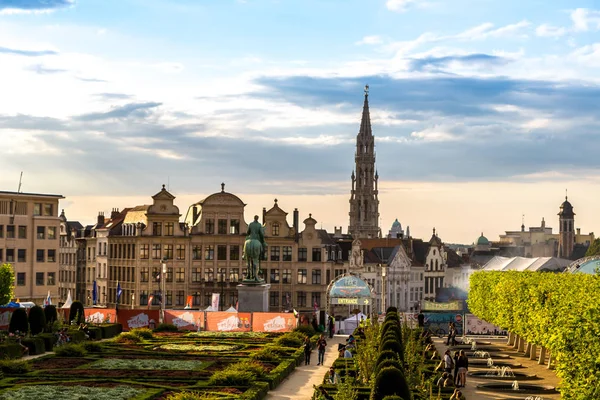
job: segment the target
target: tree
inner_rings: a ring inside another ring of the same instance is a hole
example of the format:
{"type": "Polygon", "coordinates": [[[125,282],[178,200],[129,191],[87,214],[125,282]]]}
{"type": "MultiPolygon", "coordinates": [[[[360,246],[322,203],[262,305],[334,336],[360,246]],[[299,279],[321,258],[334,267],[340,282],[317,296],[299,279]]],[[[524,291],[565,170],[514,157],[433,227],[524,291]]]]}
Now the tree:
{"type": "Polygon", "coordinates": [[[4,305],[9,303],[13,299],[14,295],[15,274],[12,265],[5,263],[0,266],[0,305],[4,305]]]}
{"type": "Polygon", "coordinates": [[[46,325],[46,319],[44,311],[41,307],[36,305],[30,309],[28,319],[29,323],[30,331],[32,335],[36,335],[42,332],[46,325]]]}
{"type": "Polygon", "coordinates": [[[600,238],[596,239],[594,241],[589,247],[585,255],[586,257],[600,255],[600,238]]]}

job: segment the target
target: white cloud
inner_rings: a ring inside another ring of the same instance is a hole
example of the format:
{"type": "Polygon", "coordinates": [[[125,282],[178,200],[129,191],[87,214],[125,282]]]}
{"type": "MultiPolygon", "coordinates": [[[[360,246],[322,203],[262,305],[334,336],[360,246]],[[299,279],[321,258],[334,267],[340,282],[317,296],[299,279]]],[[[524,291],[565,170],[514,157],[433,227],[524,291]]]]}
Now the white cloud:
{"type": "Polygon", "coordinates": [[[535,32],[537,36],[542,37],[559,37],[564,35],[567,33],[567,29],[563,27],[558,27],[547,24],[542,24],[537,27],[535,32]]]}
{"type": "Polygon", "coordinates": [[[587,9],[583,8],[576,8],[571,14],[571,18],[573,22],[575,31],[579,31],[600,30],[600,11],[587,9]]]}
{"type": "Polygon", "coordinates": [[[410,5],[415,5],[419,2],[423,3],[422,2],[421,0],[387,0],[386,5],[387,8],[392,11],[399,12],[406,12],[410,5]]]}
{"type": "Polygon", "coordinates": [[[453,36],[448,37],[449,39],[478,40],[485,39],[491,37],[499,38],[500,37],[528,37],[522,31],[530,26],[530,22],[524,20],[519,22],[494,29],[494,24],[488,22],[484,23],[453,36]]]}
{"type": "Polygon", "coordinates": [[[411,138],[428,142],[439,142],[454,141],[460,139],[451,133],[446,131],[445,129],[438,126],[433,127],[424,129],[420,131],[415,131],[410,134],[411,138]]]}
{"type": "Polygon", "coordinates": [[[369,36],[366,36],[362,39],[354,44],[358,45],[372,45],[379,44],[383,43],[383,39],[379,36],[377,35],[373,35],[369,36]]]}

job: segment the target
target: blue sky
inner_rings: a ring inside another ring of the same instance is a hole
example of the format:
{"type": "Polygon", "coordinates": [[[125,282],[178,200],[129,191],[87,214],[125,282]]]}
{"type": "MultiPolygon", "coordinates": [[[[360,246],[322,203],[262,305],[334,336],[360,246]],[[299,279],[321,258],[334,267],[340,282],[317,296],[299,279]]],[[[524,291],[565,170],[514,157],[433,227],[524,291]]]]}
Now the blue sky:
{"type": "MultiPolygon", "coordinates": [[[[599,180],[600,16],[600,0],[572,1],[301,0],[0,0],[0,139],[7,144],[1,151],[6,165],[0,177],[0,186],[9,191],[24,169],[28,191],[60,192],[70,198],[150,195],[167,178],[176,193],[207,194],[222,181],[229,182],[232,191],[251,194],[347,196],[353,163],[353,143],[359,126],[363,85],[371,85],[371,111],[383,192],[391,199],[382,205],[383,226],[400,214],[390,203],[406,202],[402,207],[419,207],[406,199],[405,192],[432,183],[438,191],[429,198],[436,209],[458,207],[442,195],[445,186],[477,183],[483,192],[462,189],[467,197],[485,195],[485,187],[515,184],[540,184],[537,201],[509,210],[517,225],[528,208],[550,218],[566,186],[586,188],[599,180]]],[[[413,226],[443,224],[448,209],[432,216],[423,211],[413,226]]],[[[346,224],[347,215],[332,212],[322,219],[328,225],[346,224]]],[[[498,222],[472,229],[502,230],[498,222]]],[[[473,234],[455,231],[458,240],[473,234]]],[[[328,207],[340,208],[335,199],[328,207]]]]}

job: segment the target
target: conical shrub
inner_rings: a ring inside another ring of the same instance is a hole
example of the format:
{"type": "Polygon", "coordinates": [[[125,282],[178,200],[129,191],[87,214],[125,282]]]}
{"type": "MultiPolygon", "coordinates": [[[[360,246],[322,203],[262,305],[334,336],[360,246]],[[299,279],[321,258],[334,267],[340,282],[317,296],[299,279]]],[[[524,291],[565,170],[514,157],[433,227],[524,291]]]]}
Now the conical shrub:
{"type": "Polygon", "coordinates": [[[381,369],[388,367],[393,367],[401,370],[404,368],[403,367],[399,361],[394,359],[385,359],[379,364],[375,367],[374,372],[375,376],[378,374],[381,369]]]}
{"type": "Polygon", "coordinates": [[[382,368],[376,376],[375,381],[374,388],[371,396],[371,400],[383,400],[388,396],[398,396],[404,400],[411,400],[411,392],[404,376],[400,369],[393,367],[385,367],[387,368],[382,368]]]}
{"type": "Polygon", "coordinates": [[[69,322],[71,322],[75,321],[75,323],[79,325],[85,321],[85,315],[84,308],[83,304],[79,301],[74,301],[71,306],[70,308],[69,317],[69,322]]]}
{"type": "Polygon", "coordinates": [[[28,318],[30,330],[31,335],[36,335],[42,332],[46,325],[46,319],[44,311],[41,307],[36,305],[30,309],[28,318]]]}
{"type": "Polygon", "coordinates": [[[55,306],[53,305],[48,305],[44,309],[43,308],[45,316],[47,325],[48,324],[53,324],[58,318],[57,310],[55,306]]]}
{"type": "Polygon", "coordinates": [[[9,332],[14,333],[17,331],[27,334],[29,330],[27,313],[24,308],[18,308],[12,313],[11,318],[9,324],[9,332]]]}
{"type": "Polygon", "coordinates": [[[376,366],[378,365],[385,360],[389,359],[398,361],[399,360],[399,356],[394,351],[388,350],[383,350],[385,351],[381,351],[376,361],[376,366]]]}

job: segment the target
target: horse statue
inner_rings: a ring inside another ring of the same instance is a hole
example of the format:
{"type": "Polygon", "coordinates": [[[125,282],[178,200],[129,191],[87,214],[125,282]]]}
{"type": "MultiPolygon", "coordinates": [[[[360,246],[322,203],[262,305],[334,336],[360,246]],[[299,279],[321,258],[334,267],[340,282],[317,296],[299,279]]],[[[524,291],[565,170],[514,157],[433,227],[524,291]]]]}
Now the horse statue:
{"type": "Polygon", "coordinates": [[[267,245],[264,240],[264,228],[258,221],[258,216],[254,216],[254,221],[248,225],[247,235],[243,250],[243,260],[247,260],[247,273],[243,282],[248,283],[264,283],[263,279],[259,278],[260,268],[260,260],[264,253],[267,245]]]}

